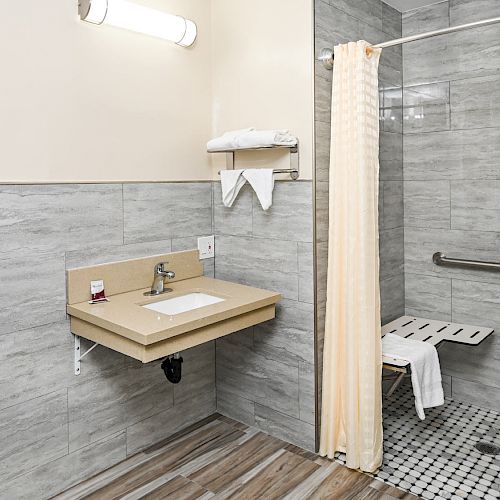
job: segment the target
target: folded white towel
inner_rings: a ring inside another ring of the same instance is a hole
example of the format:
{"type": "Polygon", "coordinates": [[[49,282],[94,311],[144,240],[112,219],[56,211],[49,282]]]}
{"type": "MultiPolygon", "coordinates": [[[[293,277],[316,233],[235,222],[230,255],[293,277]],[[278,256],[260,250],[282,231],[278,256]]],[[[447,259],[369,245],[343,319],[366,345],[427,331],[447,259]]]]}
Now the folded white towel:
{"type": "Polygon", "coordinates": [[[404,338],[397,335],[388,333],[383,337],[382,346],[384,356],[398,358],[410,362],[411,366],[411,377],[417,414],[421,420],[425,420],[425,415],[424,408],[429,408],[439,406],[444,404],[444,397],[439,359],[436,348],[432,345],[428,343],[404,338]]]}
{"type": "Polygon", "coordinates": [[[228,207],[232,206],[238,194],[242,187],[246,183],[246,179],[242,175],[244,171],[242,170],[222,170],[220,173],[221,177],[222,199],[224,206],[228,207]]]}
{"type": "Polygon", "coordinates": [[[244,149],[277,146],[293,146],[297,145],[297,138],[290,134],[288,130],[262,130],[258,131],[253,128],[244,129],[227,132],[220,137],[210,140],[207,144],[207,151],[213,151],[231,149],[244,149]]]}
{"type": "Polygon", "coordinates": [[[243,129],[226,132],[221,136],[210,140],[207,144],[207,151],[221,150],[228,149],[236,149],[236,139],[240,136],[244,134],[256,130],[252,127],[243,129]]]}
{"type": "Polygon", "coordinates": [[[257,195],[263,209],[268,210],[272,204],[272,200],[274,185],[274,180],[273,169],[247,169],[243,171],[243,177],[250,183],[257,195]]]}
{"type": "Polygon", "coordinates": [[[236,146],[238,148],[252,148],[278,146],[295,146],[297,143],[297,138],[290,134],[288,130],[251,130],[237,136],[235,140],[236,146]]]}

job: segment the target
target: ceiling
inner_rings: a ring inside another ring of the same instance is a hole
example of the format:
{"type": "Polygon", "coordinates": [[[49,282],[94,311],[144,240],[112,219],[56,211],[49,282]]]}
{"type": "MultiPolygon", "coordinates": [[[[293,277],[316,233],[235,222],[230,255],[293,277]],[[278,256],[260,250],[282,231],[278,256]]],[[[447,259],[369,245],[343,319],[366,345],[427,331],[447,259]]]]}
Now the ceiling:
{"type": "Polygon", "coordinates": [[[443,0],[383,0],[386,4],[390,5],[398,10],[402,12],[432,4],[437,3],[443,0]]]}

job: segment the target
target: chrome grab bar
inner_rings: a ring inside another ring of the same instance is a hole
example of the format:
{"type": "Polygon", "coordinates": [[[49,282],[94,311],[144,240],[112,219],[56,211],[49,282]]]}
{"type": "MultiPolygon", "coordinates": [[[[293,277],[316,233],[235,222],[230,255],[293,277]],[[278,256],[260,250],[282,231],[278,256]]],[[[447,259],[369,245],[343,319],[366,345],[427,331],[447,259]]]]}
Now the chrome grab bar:
{"type": "Polygon", "coordinates": [[[480,269],[494,271],[500,271],[500,262],[477,261],[473,260],[464,259],[450,258],[446,257],[442,252],[435,252],[432,258],[434,264],[441,266],[459,266],[480,269]]]}

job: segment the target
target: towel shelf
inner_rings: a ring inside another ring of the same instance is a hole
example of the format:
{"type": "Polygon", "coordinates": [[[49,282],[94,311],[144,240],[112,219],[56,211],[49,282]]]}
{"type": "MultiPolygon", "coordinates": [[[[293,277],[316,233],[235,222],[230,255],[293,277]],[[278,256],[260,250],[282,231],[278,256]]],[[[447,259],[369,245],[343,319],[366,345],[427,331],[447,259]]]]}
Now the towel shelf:
{"type": "Polygon", "coordinates": [[[223,149],[206,151],[210,153],[226,153],[226,169],[234,169],[235,161],[235,153],[241,151],[275,150],[277,149],[288,150],[290,153],[290,169],[273,169],[273,173],[278,174],[289,174],[293,180],[297,180],[300,174],[299,167],[299,147],[297,142],[297,145],[291,146],[275,146],[251,148],[223,149]]]}

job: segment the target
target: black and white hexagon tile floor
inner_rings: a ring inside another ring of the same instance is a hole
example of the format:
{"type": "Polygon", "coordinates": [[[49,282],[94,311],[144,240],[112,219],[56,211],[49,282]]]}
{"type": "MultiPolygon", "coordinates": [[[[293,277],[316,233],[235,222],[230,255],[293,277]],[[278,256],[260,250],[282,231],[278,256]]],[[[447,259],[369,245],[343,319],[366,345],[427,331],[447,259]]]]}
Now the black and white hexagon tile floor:
{"type": "MultiPolygon", "coordinates": [[[[415,413],[413,394],[410,386],[404,385],[391,398],[384,400],[384,461],[380,470],[374,477],[425,499],[434,500],[446,499],[459,500],[491,500],[500,499],[500,455],[489,455],[480,453],[475,447],[480,441],[500,447],[500,412],[448,399],[443,406],[426,411],[426,419],[422,422],[415,413]]],[[[337,457],[337,462],[344,463],[344,456],[340,453],[337,457]]]]}

